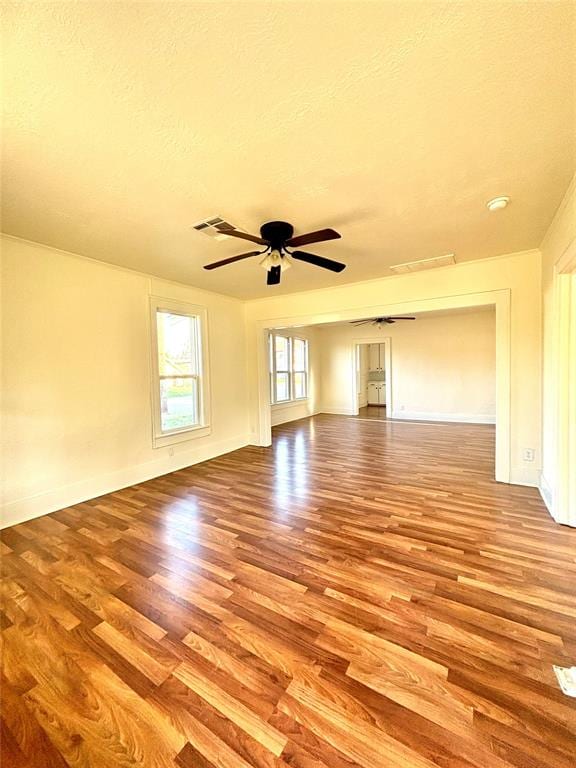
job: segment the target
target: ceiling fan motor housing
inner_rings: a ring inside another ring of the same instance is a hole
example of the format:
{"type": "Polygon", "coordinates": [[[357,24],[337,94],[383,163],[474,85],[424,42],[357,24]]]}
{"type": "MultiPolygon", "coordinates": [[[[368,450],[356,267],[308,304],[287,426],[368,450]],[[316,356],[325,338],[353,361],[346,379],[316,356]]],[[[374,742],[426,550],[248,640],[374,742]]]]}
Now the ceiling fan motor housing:
{"type": "Polygon", "coordinates": [[[325,269],[335,272],[341,272],[347,265],[324,257],[298,250],[287,250],[287,245],[292,249],[299,246],[341,238],[340,234],[334,230],[328,228],[302,234],[294,238],[294,228],[290,223],[281,221],[272,221],[264,224],[260,227],[260,238],[248,233],[226,228],[222,232],[228,236],[250,241],[259,245],[265,245],[264,251],[252,251],[227,258],[204,266],[205,269],[210,270],[266,253],[265,257],[260,263],[267,271],[268,275],[267,280],[267,285],[277,285],[280,281],[280,272],[290,267],[291,263],[288,255],[294,259],[325,269]]]}
{"type": "Polygon", "coordinates": [[[293,236],[294,230],[292,225],[286,222],[278,221],[266,222],[261,226],[260,231],[262,239],[268,241],[272,250],[282,250],[285,243],[288,240],[293,236]]]}

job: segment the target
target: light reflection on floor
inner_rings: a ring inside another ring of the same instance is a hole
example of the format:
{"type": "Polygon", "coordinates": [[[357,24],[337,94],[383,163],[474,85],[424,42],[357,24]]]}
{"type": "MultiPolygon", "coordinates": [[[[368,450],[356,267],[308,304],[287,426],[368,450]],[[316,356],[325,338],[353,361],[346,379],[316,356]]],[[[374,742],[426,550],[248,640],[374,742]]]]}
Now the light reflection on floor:
{"type": "Polygon", "coordinates": [[[185,500],[179,499],[163,508],[162,525],[162,541],[166,546],[162,563],[162,572],[169,581],[171,589],[178,589],[177,593],[182,590],[191,588],[190,578],[194,575],[196,568],[186,561],[186,554],[191,555],[201,549],[201,543],[202,533],[200,519],[200,510],[196,498],[189,498],[185,500]]]}
{"type": "MultiPolygon", "coordinates": [[[[274,466],[274,503],[280,507],[286,509],[294,499],[302,500],[308,497],[308,470],[307,463],[308,459],[307,440],[304,435],[305,426],[292,435],[284,435],[273,440],[273,448],[275,457],[274,466]]],[[[309,421],[309,431],[310,439],[313,439],[314,428],[313,423],[309,421]]]]}
{"type": "Polygon", "coordinates": [[[180,550],[193,551],[198,545],[196,539],[200,539],[200,511],[196,499],[188,497],[185,501],[179,499],[163,508],[162,527],[162,542],[180,550]]]}

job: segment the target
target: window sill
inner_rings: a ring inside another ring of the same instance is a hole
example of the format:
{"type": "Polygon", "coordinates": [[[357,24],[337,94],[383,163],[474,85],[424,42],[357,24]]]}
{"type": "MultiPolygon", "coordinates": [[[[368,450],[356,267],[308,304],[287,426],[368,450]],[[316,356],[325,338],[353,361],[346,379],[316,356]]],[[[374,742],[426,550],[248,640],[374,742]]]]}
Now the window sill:
{"type": "Polygon", "coordinates": [[[153,437],[153,448],[159,448],[179,443],[193,440],[207,436],[211,434],[211,426],[199,426],[177,432],[165,434],[155,435],[153,437]]]}
{"type": "Polygon", "coordinates": [[[276,410],[288,407],[293,407],[305,404],[309,402],[309,397],[304,397],[306,398],[302,398],[290,400],[272,404],[271,406],[272,410],[276,410]]]}

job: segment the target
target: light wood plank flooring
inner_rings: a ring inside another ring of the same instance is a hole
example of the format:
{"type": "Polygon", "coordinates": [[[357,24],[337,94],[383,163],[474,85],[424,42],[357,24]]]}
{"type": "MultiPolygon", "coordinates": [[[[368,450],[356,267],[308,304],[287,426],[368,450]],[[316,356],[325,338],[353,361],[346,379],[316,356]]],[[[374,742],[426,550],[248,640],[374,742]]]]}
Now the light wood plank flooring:
{"type": "Polygon", "coordinates": [[[34,768],[143,766],[153,768],[287,768],[457,768],[574,768],[576,701],[562,695],[551,667],[576,663],[576,532],[553,524],[535,490],[493,482],[493,426],[368,422],[340,416],[320,416],[275,428],[273,449],[250,447],[3,531],[3,692],[2,745],[4,766],[34,768]]]}
{"type": "Polygon", "coordinates": [[[358,418],[369,419],[384,420],[388,418],[386,406],[370,405],[359,408],[358,414],[358,418]]]}

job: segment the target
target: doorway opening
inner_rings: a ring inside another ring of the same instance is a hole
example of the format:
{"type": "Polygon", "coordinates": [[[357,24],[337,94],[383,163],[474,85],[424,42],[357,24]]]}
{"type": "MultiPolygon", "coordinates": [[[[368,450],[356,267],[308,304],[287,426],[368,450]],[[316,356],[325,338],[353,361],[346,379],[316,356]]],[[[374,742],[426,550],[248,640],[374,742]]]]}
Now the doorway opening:
{"type": "Polygon", "coordinates": [[[356,377],[356,387],[357,417],[365,419],[386,420],[391,413],[391,400],[392,396],[390,355],[390,338],[378,339],[355,343],[356,377]]]}
{"type": "MultiPolygon", "coordinates": [[[[336,311],[275,317],[273,321],[269,319],[254,319],[257,364],[253,405],[253,425],[254,445],[270,446],[272,442],[270,396],[269,347],[269,333],[274,329],[320,330],[321,343],[315,345],[321,355],[322,381],[317,378],[317,400],[311,412],[358,416],[355,367],[355,343],[382,342],[383,338],[362,337],[357,330],[350,331],[351,337],[339,344],[339,351],[327,363],[324,330],[336,325],[351,328],[354,320],[391,314],[423,314],[488,307],[495,308],[495,358],[494,362],[495,408],[488,423],[495,424],[495,479],[501,483],[518,482],[518,471],[511,479],[511,326],[510,290],[506,289],[472,294],[466,294],[400,302],[394,305],[375,305],[362,309],[340,309],[336,311]],[[351,383],[343,392],[339,383],[347,379],[351,383]]],[[[391,367],[385,362],[388,387],[392,377],[397,391],[391,398],[386,391],[386,410],[394,414],[391,418],[423,422],[423,416],[419,407],[413,411],[406,399],[406,388],[400,375],[403,371],[395,364],[391,367]]],[[[446,421],[445,415],[438,409],[433,415],[435,421],[446,421]]],[[[427,383],[429,374],[425,371],[415,380],[427,383]]],[[[433,343],[443,345],[443,338],[437,335],[433,343]]],[[[451,420],[463,421],[460,414],[455,414],[451,420]]],[[[428,400],[438,400],[438,396],[431,397],[428,392],[428,400]]],[[[441,390],[441,395],[444,400],[448,393],[441,390]]]]}

